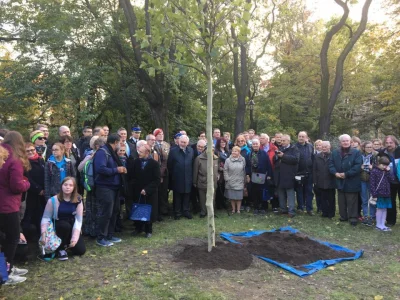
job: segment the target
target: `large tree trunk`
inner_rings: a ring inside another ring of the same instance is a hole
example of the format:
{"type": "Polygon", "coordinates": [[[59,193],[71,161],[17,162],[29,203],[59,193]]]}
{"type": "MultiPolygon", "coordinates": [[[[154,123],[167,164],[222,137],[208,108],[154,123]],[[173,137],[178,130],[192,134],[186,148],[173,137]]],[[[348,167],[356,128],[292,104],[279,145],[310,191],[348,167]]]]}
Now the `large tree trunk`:
{"type": "Polygon", "coordinates": [[[207,149],[207,188],[206,201],[208,224],[208,250],[210,253],[213,247],[215,247],[215,226],[213,201],[214,197],[214,184],[213,163],[213,159],[214,153],[211,145],[213,145],[212,130],[212,110],[213,100],[212,71],[211,62],[207,61],[206,65],[207,87],[207,117],[206,128],[207,144],[210,145],[207,149]]]}
{"type": "Polygon", "coordinates": [[[368,19],[368,12],[372,0],[366,0],[363,7],[361,21],[355,33],[351,35],[350,39],[347,43],[336,62],[336,70],[335,78],[332,90],[329,96],[329,90],[330,78],[328,62],[328,53],[331,41],[334,36],[345,24],[349,14],[349,9],[346,2],[339,0],[334,1],[343,8],[344,12],[339,22],[332,27],[326,34],[320,53],[321,67],[321,81],[320,104],[319,133],[319,137],[322,138],[329,134],[332,114],[339,95],[343,88],[343,83],[344,63],[348,55],[365,30],[368,19]]]}

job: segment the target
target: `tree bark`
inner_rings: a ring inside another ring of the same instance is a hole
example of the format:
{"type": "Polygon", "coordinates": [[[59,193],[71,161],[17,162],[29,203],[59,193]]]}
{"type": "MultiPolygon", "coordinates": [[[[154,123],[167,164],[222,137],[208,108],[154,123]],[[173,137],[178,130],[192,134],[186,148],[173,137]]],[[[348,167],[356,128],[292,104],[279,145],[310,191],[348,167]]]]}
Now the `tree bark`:
{"type": "Polygon", "coordinates": [[[333,110],[339,95],[343,88],[343,81],[344,63],[348,55],[365,30],[368,19],[368,12],[372,0],[366,0],[363,7],[361,20],[357,29],[345,46],[336,62],[336,71],[334,83],[330,95],[329,92],[330,76],[328,62],[328,53],[331,41],[334,36],[346,23],[349,13],[349,9],[346,2],[339,0],[334,1],[343,8],[344,12],[339,22],[332,27],[326,34],[320,53],[321,71],[321,81],[320,104],[319,133],[319,137],[322,138],[326,136],[330,133],[330,127],[333,110]]]}
{"type": "MultiPolygon", "coordinates": [[[[206,202],[208,225],[208,252],[211,252],[213,246],[215,248],[215,226],[213,201],[214,197],[214,188],[213,159],[214,153],[212,147],[207,147],[207,187],[206,202]]],[[[206,64],[207,84],[207,120],[206,125],[207,145],[213,145],[212,132],[212,116],[213,94],[212,71],[211,62],[208,60],[206,64]]]]}

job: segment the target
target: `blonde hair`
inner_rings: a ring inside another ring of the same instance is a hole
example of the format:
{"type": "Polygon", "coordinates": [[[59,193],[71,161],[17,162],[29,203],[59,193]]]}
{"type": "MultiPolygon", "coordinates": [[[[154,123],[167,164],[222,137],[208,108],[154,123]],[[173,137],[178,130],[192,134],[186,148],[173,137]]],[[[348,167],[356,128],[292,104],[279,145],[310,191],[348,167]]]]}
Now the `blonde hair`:
{"type": "Polygon", "coordinates": [[[239,152],[240,153],[241,152],[241,148],[239,146],[235,146],[232,148],[232,152],[235,150],[239,152]]]}
{"type": "Polygon", "coordinates": [[[4,147],[0,146],[0,169],[8,157],[9,156],[9,152],[4,147]]]}

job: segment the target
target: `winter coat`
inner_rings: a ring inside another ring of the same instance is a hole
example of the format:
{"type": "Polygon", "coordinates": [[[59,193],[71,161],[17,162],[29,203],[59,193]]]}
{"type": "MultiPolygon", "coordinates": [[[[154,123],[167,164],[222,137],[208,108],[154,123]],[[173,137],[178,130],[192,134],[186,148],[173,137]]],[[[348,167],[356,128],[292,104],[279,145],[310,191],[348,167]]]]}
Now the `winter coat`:
{"type": "Polygon", "coordinates": [[[192,187],[193,179],[193,149],[190,147],[186,147],[185,152],[179,147],[175,147],[170,151],[167,163],[168,171],[170,175],[171,180],[171,184],[170,186],[173,191],[179,193],[190,193],[192,187]]]}
{"type": "Polygon", "coordinates": [[[336,188],[343,192],[360,192],[361,188],[361,179],[360,172],[361,174],[362,157],[360,151],[351,147],[349,151],[342,158],[341,153],[341,148],[334,150],[329,161],[329,169],[331,174],[334,175],[337,173],[345,173],[345,179],[336,178],[336,188]]]}
{"type": "MultiPolygon", "coordinates": [[[[56,166],[55,160],[52,155],[45,164],[44,173],[45,198],[47,200],[61,191],[61,178],[60,169],[56,166]]],[[[75,168],[73,167],[70,159],[64,158],[66,165],[66,177],[70,176],[75,178],[76,176],[75,168]]]]}
{"type": "MultiPolygon", "coordinates": [[[[251,177],[252,173],[257,173],[266,174],[267,177],[269,177],[273,178],[272,166],[269,157],[265,151],[261,150],[260,149],[257,153],[258,163],[256,168],[255,169],[252,165],[252,155],[256,153],[253,151],[251,151],[246,158],[246,175],[248,175],[251,177]]],[[[264,182],[267,183],[267,180],[264,182]]]]}
{"type": "Polygon", "coordinates": [[[244,189],[246,173],[245,169],[246,165],[246,161],[244,157],[240,156],[237,158],[233,158],[231,155],[225,162],[224,166],[224,170],[225,188],[233,190],[242,190],[244,189]]]}
{"type": "MultiPolygon", "coordinates": [[[[193,170],[193,185],[199,189],[207,189],[207,169],[208,171],[207,165],[208,161],[207,152],[205,151],[196,158],[194,163],[193,170]]],[[[217,182],[219,165],[219,160],[217,156],[213,154],[213,168],[214,188],[218,187],[217,186],[217,182]]]]}
{"type": "Polygon", "coordinates": [[[95,181],[95,185],[98,186],[116,190],[120,189],[122,182],[122,180],[117,168],[118,167],[117,163],[109,151],[106,145],[104,145],[96,151],[93,160],[93,167],[95,175],[94,174],[95,181]]]}
{"type": "Polygon", "coordinates": [[[275,159],[274,181],[275,185],[279,188],[287,189],[291,189],[295,187],[295,177],[297,173],[298,169],[298,164],[300,155],[299,151],[295,145],[291,145],[285,149],[281,148],[280,151],[284,153],[280,159],[277,155],[275,159]]]}
{"type": "Polygon", "coordinates": [[[303,145],[299,144],[301,143],[296,143],[296,146],[299,151],[300,155],[298,169],[298,174],[302,175],[307,173],[311,173],[313,169],[313,163],[314,149],[311,143],[306,143],[303,145]]]}
{"type": "Polygon", "coordinates": [[[4,164],[0,170],[0,213],[6,214],[18,212],[20,210],[22,193],[27,191],[29,189],[30,185],[29,181],[23,175],[24,172],[22,162],[18,159],[13,157],[13,152],[10,146],[3,143],[2,146],[4,148],[10,153],[4,164]]]}
{"type": "Polygon", "coordinates": [[[399,168],[398,167],[399,165],[398,164],[400,160],[400,146],[397,146],[393,154],[394,154],[394,157],[393,158],[390,154],[389,156],[387,149],[383,149],[379,151],[377,160],[378,158],[382,156],[386,156],[391,162],[391,164],[389,165],[391,169],[390,172],[394,174],[395,176],[390,178],[392,178],[391,184],[399,184],[400,176],[397,174],[400,174],[399,168]]]}
{"type": "Polygon", "coordinates": [[[329,165],[330,153],[326,158],[324,154],[324,153],[321,152],[315,156],[313,166],[313,182],[317,188],[324,189],[335,189],[335,176],[329,172],[329,165]]]}
{"type": "Polygon", "coordinates": [[[31,170],[27,174],[28,179],[30,183],[30,187],[27,193],[27,211],[31,202],[36,208],[36,205],[40,205],[44,208],[46,204],[46,201],[43,194],[41,197],[39,194],[42,190],[45,190],[45,186],[44,182],[45,178],[45,161],[41,158],[34,160],[30,160],[31,170]]]}
{"type": "Polygon", "coordinates": [[[381,197],[391,197],[391,195],[390,182],[393,181],[393,173],[383,170],[380,169],[376,166],[374,166],[370,174],[370,190],[371,194],[374,198],[381,197]]]}

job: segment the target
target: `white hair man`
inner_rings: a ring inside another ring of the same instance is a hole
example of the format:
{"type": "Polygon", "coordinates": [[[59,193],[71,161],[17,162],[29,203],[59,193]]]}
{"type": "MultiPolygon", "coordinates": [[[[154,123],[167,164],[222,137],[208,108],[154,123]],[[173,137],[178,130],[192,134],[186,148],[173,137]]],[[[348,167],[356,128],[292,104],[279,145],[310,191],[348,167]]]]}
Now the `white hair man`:
{"type": "Polygon", "coordinates": [[[179,145],[170,150],[167,165],[172,180],[171,185],[173,192],[175,220],[179,219],[182,215],[188,219],[192,219],[192,215],[190,213],[190,194],[193,182],[193,148],[188,147],[189,139],[187,135],[181,135],[178,140],[179,145]]]}
{"type": "Polygon", "coordinates": [[[297,173],[298,164],[300,155],[299,151],[296,146],[290,144],[290,136],[286,134],[281,136],[281,144],[280,148],[276,152],[275,161],[275,165],[274,182],[278,189],[279,203],[282,214],[288,213],[289,217],[295,217],[295,177],[297,173]]]}
{"type": "Polygon", "coordinates": [[[354,148],[351,148],[351,138],[348,134],[344,134],[339,137],[340,147],[332,151],[332,155],[329,161],[329,167],[330,173],[336,177],[336,188],[338,191],[338,201],[339,205],[340,221],[349,221],[352,226],[357,226],[358,210],[358,194],[361,189],[361,168],[363,160],[360,151],[354,148]]]}

